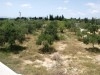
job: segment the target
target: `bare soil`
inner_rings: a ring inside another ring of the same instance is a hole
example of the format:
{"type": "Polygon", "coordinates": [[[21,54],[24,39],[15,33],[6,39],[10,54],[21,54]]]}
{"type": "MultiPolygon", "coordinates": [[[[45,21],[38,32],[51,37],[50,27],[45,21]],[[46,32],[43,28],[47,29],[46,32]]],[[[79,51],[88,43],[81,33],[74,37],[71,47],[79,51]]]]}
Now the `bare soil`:
{"type": "MultiPolygon", "coordinates": [[[[53,46],[56,50],[56,52],[54,53],[49,54],[45,54],[39,53],[39,48],[41,48],[41,47],[36,45],[36,41],[37,37],[32,35],[27,35],[27,37],[28,39],[21,45],[27,48],[21,52],[20,53],[15,55],[16,54],[11,54],[10,58],[13,61],[7,60],[9,62],[3,61],[10,67],[15,70],[15,71],[24,75],[55,75],[86,75],[100,75],[100,53],[97,53],[88,51],[88,47],[89,49],[92,45],[91,44],[87,45],[86,45],[80,41],[78,41],[76,36],[72,33],[70,32],[65,33],[67,39],[59,41],[60,42],[54,42],[53,46]],[[55,73],[59,73],[60,74],[55,74],[55,73]],[[93,72],[92,74],[90,73],[93,72]],[[16,58],[16,62],[15,60],[16,58]]],[[[100,50],[100,46],[98,45],[95,46],[98,47],[100,50]]]]}

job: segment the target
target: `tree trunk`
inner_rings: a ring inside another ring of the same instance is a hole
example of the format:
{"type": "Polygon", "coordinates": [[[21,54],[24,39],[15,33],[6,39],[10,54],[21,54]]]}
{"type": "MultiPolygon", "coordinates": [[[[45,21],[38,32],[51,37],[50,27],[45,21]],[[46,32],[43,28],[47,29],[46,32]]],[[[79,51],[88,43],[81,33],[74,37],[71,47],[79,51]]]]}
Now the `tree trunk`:
{"type": "Polygon", "coordinates": [[[93,44],[93,49],[95,47],[93,42],[92,46],[93,44]]]}
{"type": "Polygon", "coordinates": [[[12,42],[9,47],[11,50],[13,46],[12,42]]]}
{"type": "MultiPolygon", "coordinates": [[[[93,41],[93,49],[94,47],[95,41],[93,41]]],[[[94,30],[93,35],[96,36],[94,35],[96,34],[94,30]]],[[[93,37],[93,38],[94,38],[95,37],[93,37]]]]}

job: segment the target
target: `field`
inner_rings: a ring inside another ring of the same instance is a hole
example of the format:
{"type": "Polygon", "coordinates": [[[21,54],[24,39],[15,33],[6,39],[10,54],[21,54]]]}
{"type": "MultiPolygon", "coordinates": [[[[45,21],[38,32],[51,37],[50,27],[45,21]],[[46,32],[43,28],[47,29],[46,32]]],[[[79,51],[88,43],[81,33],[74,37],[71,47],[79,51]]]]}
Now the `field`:
{"type": "MultiPolygon", "coordinates": [[[[0,10],[1,8],[0,17],[0,62],[4,64],[16,73],[18,74],[25,75],[100,75],[100,0],[49,0],[1,0],[0,3],[0,10]]],[[[0,71],[1,72],[7,73],[8,72],[0,71]]],[[[2,69],[2,66],[0,66],[0,69],[2,69]]],[[[2,75],[2,73],[0,73],[0,75],[2,75]]]]}
{"type": "Polygon", "coordinates": [[[78,37],[76,36],[74,32],[70,32],[70,31],[66,29],[64,33],[62,34],[64,37],[65,38],[59,41],[55,41],[52,46],[54,49],[55,50],[51,53],[41,53],[40,50],[42,46],[36,45],[36,43],[37,35],[29,34],[25,36],[26,38],[27,39],[23,42],[24,43],[19,45],[21,46],[16,46],[13,51],[9,52],[5,52],[3,48],[0,51],[0,61],[7,65],[9,67],[16,72],[21,74],[24,75],[100,75],[100,45],[95,45],[96,48],[91,48],[92,46],[92,44],[89,44],[87,45],[82,42],[77,40],[78,37]]]}

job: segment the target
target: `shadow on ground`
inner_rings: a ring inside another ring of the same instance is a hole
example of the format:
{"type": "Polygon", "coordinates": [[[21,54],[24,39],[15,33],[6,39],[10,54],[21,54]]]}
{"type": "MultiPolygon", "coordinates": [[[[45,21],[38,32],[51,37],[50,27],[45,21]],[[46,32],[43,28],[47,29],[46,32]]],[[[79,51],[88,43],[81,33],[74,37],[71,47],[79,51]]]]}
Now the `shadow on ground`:
{"type": "Polygon", "coordinates": [[[96,47],[92,48],[86,48],[85,47],[86,51],[94,53],[100,53],[100,49],[96,47]]]}
{"type": "Polygon", "coordinates": [[[47,50],[43,49],[45,48],[40,48],[39,51],[39,53],[43,54],[47,53],[45,54],[51,54],[55,52],[57,52],[55,48],[51,47],[47,50]]]}
{"type": "Polygon", "coordinates": [[[18,54],[22,51],[26,49],[28,47],[25,47],[17,45],[12,45],[12,46],[7,48],[5,47],[0,48],[0,52],[6,52],[11,53],[18,54]]]}

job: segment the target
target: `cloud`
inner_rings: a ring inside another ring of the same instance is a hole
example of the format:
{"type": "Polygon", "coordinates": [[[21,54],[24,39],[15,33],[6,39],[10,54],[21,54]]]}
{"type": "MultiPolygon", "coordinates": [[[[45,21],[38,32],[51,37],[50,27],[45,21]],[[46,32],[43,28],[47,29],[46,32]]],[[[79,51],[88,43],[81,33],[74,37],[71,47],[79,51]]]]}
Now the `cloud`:
{"type": "Polygon", "coordinates": [[[100,7],[99,9],[100,5],[99,4],[93,3],[89,2],[91,3],[88,3],[85,5],[89,7],[88,11],[89,9],[89,13],[94,14],[100,13],[100,7]]]}
{"type": "Polygon", "coordinates": [[[66,10],[68,8],[64,7],[58,7],[57,10],[66,10]]]}
{"type": "Polygon", "coordinates": [[[79,11],[75,11],[75,13],[71,12],[71,14],[73,14],[77,16],[85,16],[86,14],[82,12],[79,11]]]}
{"type": "Polygon", "coordinates": [[[76,13],[82,16],[84,16],[86,14],[82,12],[77,11],[79,12],[76,13]]]}
{"type": "Polygon", "coordinates": [[[14,5],[10,2],[6,2],[5,5],[8,6],[12,6],[14,5]]]}
{"type": "Polygon", "coordinates": [[[97,7],[95,3],[87,3],[86,5],[92,8],[96,8],[97,7]]]}
{"type": "Polygon", "coordinates": [[[31,4],[22,4],[21,7],[24,8],[32,8],[31,4]]]}
{"type": "Polygon", "coordinates": [[[69,3],[69,0],[64,0],[64,3],[69,3]]]}
{"type": "MultiPolygon", "coordinates": [[[[58,10],[66,10],[67,9],[66,6],[61,6],[56,9],[58,10]]],[[[69,0],[63,0],[63,2],[67,4],[68,2],[69,4],[69,0]]]]}
{"type": "Polygon", "coordinates": [[[100,11],[98,10],[94,10],[96,9],[92,10],[91,14],[92,13],[99,13],[100,11]]]}

